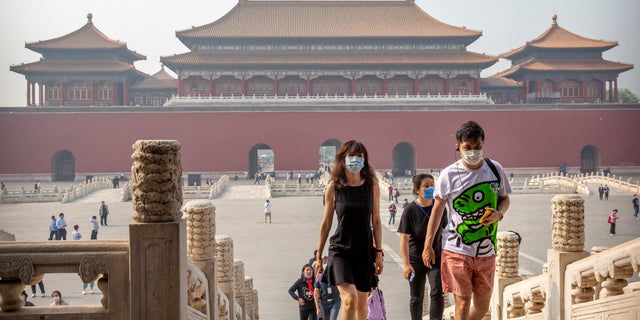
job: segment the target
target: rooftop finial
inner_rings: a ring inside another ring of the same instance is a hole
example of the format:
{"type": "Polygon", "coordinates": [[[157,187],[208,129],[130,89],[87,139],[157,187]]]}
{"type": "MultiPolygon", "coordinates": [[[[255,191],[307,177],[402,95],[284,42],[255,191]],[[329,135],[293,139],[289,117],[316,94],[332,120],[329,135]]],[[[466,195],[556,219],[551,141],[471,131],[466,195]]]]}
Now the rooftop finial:
{"type": "Polygon", "coordinates": [[[553,14],[552,17],[552,25],[557,25],[557,14],[553,14]]]}
{"type": "Polygon", "coordinates": [[[92,23],[92,17],[93,17],[92,13],[88,13],[87,15],[88,23],[92,23]]]}

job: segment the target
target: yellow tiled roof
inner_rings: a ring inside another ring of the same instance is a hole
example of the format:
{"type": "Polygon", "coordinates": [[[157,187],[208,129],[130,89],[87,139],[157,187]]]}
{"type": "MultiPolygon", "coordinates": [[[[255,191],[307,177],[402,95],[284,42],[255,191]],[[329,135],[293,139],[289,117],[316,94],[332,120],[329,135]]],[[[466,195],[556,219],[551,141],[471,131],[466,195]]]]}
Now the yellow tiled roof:
{"type": "Polygon", "coordinates": [[[497,57],[460,50],[399,51],[390,50],[362,51],[290,51],[194,51],[177,55],[161,57],[161,61],[168,66],[214,66],[218,67],[231,66],[251,66],[255,67],[286,66],[330,66],[401,65],[467,65],[482,68],[488,67],[497,61],[497,57]]]}
{"type": "Polygon", "coordinates": [[[135,70],[133,65],[117,60],[41,60],[36,62],[25,64],[10,66],[10,70],[21,74],[58,72],[69,73],[92,72],[98,73],[121,72],[135,70]]]}
{"type": "Polygon", "coordinates": [[[27,43],[25,47],[37,52],[42,53],[48,50],[75,50],[118,49],[125,50],[134,60],[141,60],[146,59],[146,57],[128,49],[126,43],[111,39],[100,31],[92,22],[92,14],[87,15],[88,21],[84,26],[77,30],[63,36],[56,38],[37,42],[27,43]]]}
{"type": "Polygon", "coordinates": [[[443,37],[466,37],[469,44],[481,36],[481,32],[446,24],[433,18],[416,5],[406,1],[241,1],[223,17],[209,24],[175,33],[184,43],[186,38],[247,38],[251,39],[268,38],[355,38],[404,37],[408,38],[443,37]]]}
{"type": "Polygon", "coordinates": [[[131,87],[134,89],[175,89],[178,87],[178,83],[177,79],[164,70],[164,66],[162,69],[153,75],[148,76],[131,87]]]}
{"type": "Polygon", "coordinates": [[[546,71],[562,71],[585,72],[603,71],[622,72],[632,69],[634,65],[609,61],[601,59],[550,59],[546,60],[536,59],[532,59],[517,65],[516,65],[509,69],[501,72],[492,77],[507,77],[516,73],[522,70],[543,72],[546,71]]]}
{"type": "Polygon", "coordinates": [[[557,16],[554,15],[552,25],[542,34],[535,39],[518,48],[512,50],[499,56],[503,58],[509,59],[531,48],[556,49],[599,49],[605,51],[618,45],[618,43],[614,41],[605,41],[586,38],[575,34],[561,27],[557,23],[557,16]]]}

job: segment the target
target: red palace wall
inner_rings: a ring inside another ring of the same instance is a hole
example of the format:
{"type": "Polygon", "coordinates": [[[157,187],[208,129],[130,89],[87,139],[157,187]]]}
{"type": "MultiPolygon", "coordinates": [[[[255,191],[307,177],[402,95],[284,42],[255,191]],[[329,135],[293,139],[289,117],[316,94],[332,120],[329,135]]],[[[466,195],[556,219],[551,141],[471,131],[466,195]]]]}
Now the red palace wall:
{"type": "Polygon", "coordinates": [[[132,145],[137,139],[175,139],[181,142],[183,172],[244,171],[248,169],[249,150],[257,144],[264,143],[274,150],[276,170],[312,170],[318,168],[318,150],[327,139],[336,139],[343,142],[353,138],[367,145],[374,168],[392,168],[392,150],[398,143],[407,142],[415,148],[417,168],[442,168],[454,161],[455,130],[466,120],[475,120],[484,127],[486,134],[485,155],[495,159],[507,167],[557,167],[562,161],[571,167],[580,165],[581,150],[590,144],[599,150],[602,166],[640,166],[639,126],[640,122],[640,108],[635,107],[630,109],[605,110],[463,111],[315,112],[134,112],[57,112],[54,108],[48,112],[0,112],[0,174],[49,173],[52,157],[57,151],[68,150],[74,155],[76,173],[130,172],[132,145]]]}

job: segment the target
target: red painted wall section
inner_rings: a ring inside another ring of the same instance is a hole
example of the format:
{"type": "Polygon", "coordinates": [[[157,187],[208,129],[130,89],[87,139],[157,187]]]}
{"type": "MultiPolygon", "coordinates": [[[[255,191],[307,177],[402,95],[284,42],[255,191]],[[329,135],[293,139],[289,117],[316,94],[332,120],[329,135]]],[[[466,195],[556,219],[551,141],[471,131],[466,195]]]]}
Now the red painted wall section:
{"type": "Polygon", "coordinates": [[[507,167],[552,167],[564,162],[569,166],[580,166],[580,151],[587,145],[594,145],[600,152],[602,166],[640,165],[640,150],[638,146],[640,110],[626,110],[491,111],[422,111],[400,112],[249,112],[95,113],[0,113],[0,174],[49,173],[52,157],[57,151],[68,150],[74,155],[76,172],[130,172],[132,145],[137,139],[176,139],[182,143],[182,163],[184,172],[247,170],[249,154],[252,147],[262,142],[274,149],[276,170],[312,170],[318,168],[318,151],[323,142],[329,139],[336,139],[343,142],[353,138],[367,145],[374,168],[392,168],[392,150],[398,143],[407,142],[415,148],[417,168],[442,168],[455,160],[455,131],[465,121],[474,120],[480,123],[486,131],[485,155],[495,159],[507,167]]]}

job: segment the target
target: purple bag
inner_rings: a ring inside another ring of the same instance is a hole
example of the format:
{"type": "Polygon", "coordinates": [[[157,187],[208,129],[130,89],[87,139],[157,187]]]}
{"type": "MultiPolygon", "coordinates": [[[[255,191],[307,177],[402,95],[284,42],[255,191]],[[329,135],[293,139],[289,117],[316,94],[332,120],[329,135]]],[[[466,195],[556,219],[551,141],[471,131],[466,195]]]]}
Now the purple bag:
{"type": "Polygon", "coordinates": [[[368,313],[367,320],[386,320],[386,312],[383,294],[381,290],[375,287],[375,290],[371,291],[367,299],[368,313]]]}

